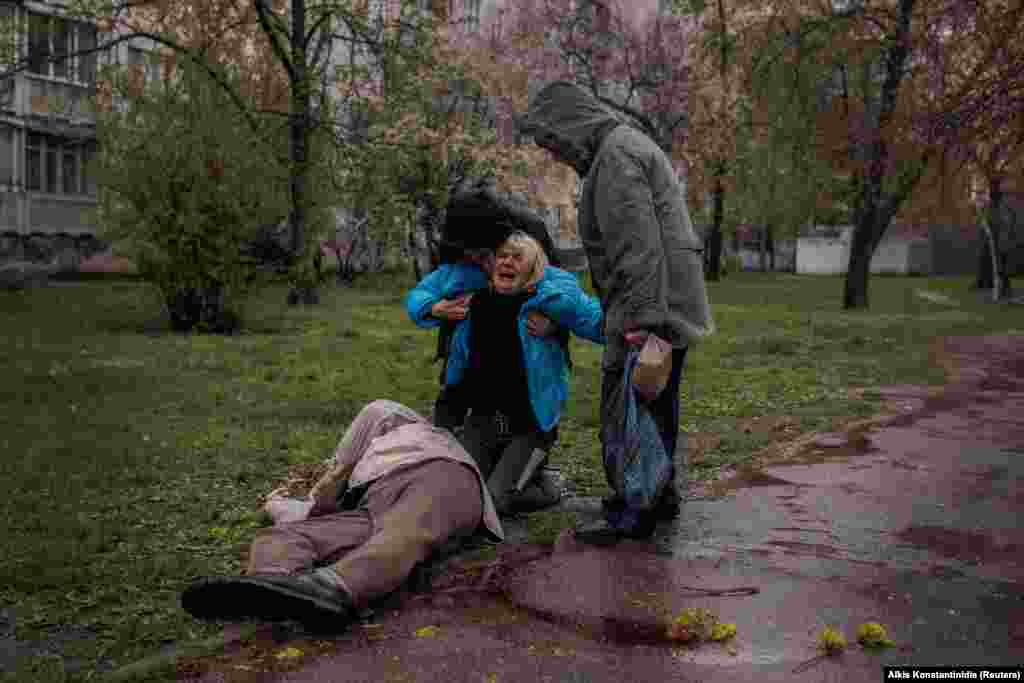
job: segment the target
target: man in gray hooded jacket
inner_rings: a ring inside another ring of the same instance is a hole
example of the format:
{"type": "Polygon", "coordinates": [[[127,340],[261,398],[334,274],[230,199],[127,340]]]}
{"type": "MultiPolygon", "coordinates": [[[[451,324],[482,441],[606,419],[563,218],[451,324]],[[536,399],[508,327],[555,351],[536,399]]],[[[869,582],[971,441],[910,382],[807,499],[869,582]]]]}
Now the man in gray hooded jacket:
{"type": "MultiPolygon", "coordinates": [[[[647,135],[621,121],[594,97],[575,84],[559,81],[547,85],[531,99],[527,114],[518,121],[521,130],[560,161],[572,166],[584,181],[578,207],[578,229],[589,263],[593,283],[605,311],[607,343],[602,364],[602,442],[609,425],[622,423],[624,407],[621,379],[628,345],[642,344],[648,334],[656,334],[673,346],[672,369],[667,387],[648,405],[670,459],[674,457],[679,425],[679,382],[687,348],[714,330],[703,274],[702,242],[693,228],[685,201],[685,189],[667,156],[647,135]]],[[[655,516],[678,515],[679,502],[676,486],[669,486],[655,516]]],[[[653,520],[639,535],[653,532],[653,520]]],[[[614,533],[606,529],[597,533],[614,533]]]]}

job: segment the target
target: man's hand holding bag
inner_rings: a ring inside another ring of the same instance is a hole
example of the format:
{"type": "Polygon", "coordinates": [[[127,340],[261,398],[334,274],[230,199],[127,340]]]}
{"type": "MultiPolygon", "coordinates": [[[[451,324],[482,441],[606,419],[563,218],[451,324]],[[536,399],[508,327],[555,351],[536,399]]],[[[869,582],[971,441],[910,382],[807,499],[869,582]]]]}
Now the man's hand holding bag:
{"type": "Polygon", "coordinates": [[[638,361],[633,373],[632,382],[640,397],[646,402],[650,402],[656,399],[664,389],[669,379],[672,368],[672,348],[670,343],[654,334],[647,334],[639,355],[638,361]]]}

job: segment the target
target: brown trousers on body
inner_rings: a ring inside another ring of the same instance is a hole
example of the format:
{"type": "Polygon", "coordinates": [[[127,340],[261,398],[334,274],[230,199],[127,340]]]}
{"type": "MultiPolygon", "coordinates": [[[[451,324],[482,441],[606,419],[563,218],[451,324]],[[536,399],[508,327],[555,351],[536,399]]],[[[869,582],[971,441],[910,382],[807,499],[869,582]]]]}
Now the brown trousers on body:
{"type": "Polygon", "coordinates": [[[248,573],[292,574],[320,566],[330,566],[338,573],[354,604],[359,607],[400,587],[418,563],[428,558],[434,550],[453,537],[472,534],[481,523],[483,507],[479,478],[468,466],[448,460],[436,459],[389,474],[370,484],[357,509],[310,518],[261,530],[254,541],[250,554],[248,573]]]}

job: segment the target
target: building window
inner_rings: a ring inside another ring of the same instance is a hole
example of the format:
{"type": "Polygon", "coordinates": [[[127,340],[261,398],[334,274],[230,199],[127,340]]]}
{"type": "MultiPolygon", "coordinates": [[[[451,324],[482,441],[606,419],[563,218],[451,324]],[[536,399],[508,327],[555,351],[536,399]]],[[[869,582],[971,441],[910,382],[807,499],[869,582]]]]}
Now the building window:
{"type": "Polygon", "coordinates": [[[81,163],[79,164],[81,175],[80,190],[82,194],[86,194],[92,196],[96,194],[96,190],[92,173],[92,165],[95,155],[96,143],[90,140],[80,147],[81,155],[81,163]]]}
{"type": "Polygon", "coordinates": [[[62,157],[62,191],[66,194],[79,194],[79,149],[71,147],[64,147],[62,157]]]}
{"type": "Polygon", "coordinates": [[[29,133],[26,146],[26,189],[54,194],[76,195],[85,194],[94,194],[93,180],[90,176],[88,166],[94,151],[94,143],[36,133],[29,133]]]}
{"type": "Polygon", "coordinates": [[[45,192],[52,194],[57,194],[59,190],[58,185],[58,153],[59,149],[52,138],[46,140],[45,152],[44,175],[46,180],[45,185],[45,192]]]}
{"type": "Polygon", "coordinates": [[[13,127],[5,125],[0,125],[0,184],[5,185],[13,184],[14,158],[14,144],[15,135],[13,127]]]}
{"type": "MultiPolygon", "coordinates": [[[[96,75],[96,53],[78,55],[77,59],[78,65],[78,82],[85,83],[91,85],[95,83],[96,75]]],[[[78,23],[78,50],[83,51],[95,49],[97,45],[97,30],[95,26],[83,23],[78,23]]]]}
{"type": "MultiPolygon", "coordinates": [[[[0,41],[0,63],[4,66],[6,70],[13,66],[15,60],[16,40],[12,40],[13,36],[7,35],[4,40],[0,41]]],[[[10,30],[8,27],[14,27],[15,16],[15,7],[10,3],[5,3],[0,6],[0,27],[3,27],[5,33],[10,30]]]]}
{"type": "Polygon", "coordinates": [[[42,189],[42,158],[43,140],[42,136],[36,133],[29,133],[26,144],[26,186],[28,190],[35,190],[37,191],[42,189]]]}
{"type": "Polygon", "coordinates": [[[7,109],[9,110],[14,108],[15,83],[13,78],[4,78],[0,80],[0,108],[7,109]]]}
{"type": "Polygon", "coordinates": [[[479,32],[480,24],[481,0],[463,0],[463,19],[465,28],[467,32],[474,33],[479,32]]]}
{"type": "Polygon", "coordinates": [[[29,14],[28,64],[28,72],[36,74],[49,75],[50,40],[49,31],[50,17],[45,15],[29,14]]]}
{"type": "Polygon", "coordinates": [[[38,75],[75,81],[91,85],[95,82],[96,62],[94,54],[74,56],[75,51],[89,50],[96,47],[96,27],[83,23],[73,22],[63,18],[31,13],[28,16],[28,72],[38,75]]]}
{"type": "Polygon", "coordinates": [[[148,51],[133,47],[128,47],[128,61],[129,67],[138,72],[147,84],[155,82],[159,79],[159,55],[148,51]]]}
{"type": "Polygon", "coordinates": [[[383,24],[387,19],[387,5],[386,0],[369,0],[366,4],[366,15],[368,20],[373,23],[379,25],[383,24]]]}
{"type": "Polygon", "coordinates": [[[54,18],[52,26],[53,54],[56,60],[52,63],[53,76],[63,79],[68,79],[74,76],[73,69],[68,70],[71,65],[69,55],[73,54],[73,44],[74,26],[67,21],[59,18],[54,18]]]}

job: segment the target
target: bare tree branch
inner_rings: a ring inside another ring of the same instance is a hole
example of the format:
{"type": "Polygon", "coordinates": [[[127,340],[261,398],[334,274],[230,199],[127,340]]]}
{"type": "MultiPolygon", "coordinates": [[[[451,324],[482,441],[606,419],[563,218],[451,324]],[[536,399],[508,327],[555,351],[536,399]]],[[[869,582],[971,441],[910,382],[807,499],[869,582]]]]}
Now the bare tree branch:
{"type": "Polygon", "coordinates": [[[288,73],[289,79],[294,83],[298,78],[296,67],[292,62],[290,56],[281,41],[281,34],[287,35],[287,28],[282,25],[283,21],[267,7],[266,0],[254,0],[254,4],[260,25],[268,39],[274,53],[288,73]],[[273,25],[275,21],[277,25],[273,25]]]}

